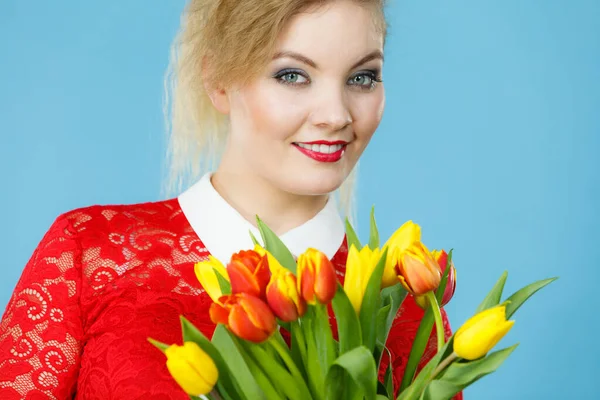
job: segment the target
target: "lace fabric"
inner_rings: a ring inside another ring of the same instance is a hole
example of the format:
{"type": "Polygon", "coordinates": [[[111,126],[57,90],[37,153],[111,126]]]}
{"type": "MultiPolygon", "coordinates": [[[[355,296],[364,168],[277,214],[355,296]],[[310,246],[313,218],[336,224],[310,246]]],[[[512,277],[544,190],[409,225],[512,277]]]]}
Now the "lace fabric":
{"type": "MultiPolygon", "coordinates": [[[[164,355],[147,341],[148,336],[166,343],[181,343],[179,315],[184,315],[210,338],[214,328],[208,313],[211,300],[202,289],[193,272],[194,263],[206,259],[209,253],[190,225],[180,208],[177,199],[163,201],[133,205],[93,206],[68,212],[58,217],[44,236],[24,269],[0,323],[0,399],[189,399],[167,372],[164,355]]],[[[401,379],[413,339],[423,313],[411,299],[406,299],[395,321],[388,342],[395,370],[394,379],[396,383],[401,379]]],[[[342,280],[347,249],[344,244],[332,259],[342,280]]],[[[435,333],[432,333],[422,365],[435,353],[435,333]]],[[[447,336],[451,334],[447,318],[443,312],[447,336]]],[[[384,360],[382,372],[388,361],[384,360]]]]}

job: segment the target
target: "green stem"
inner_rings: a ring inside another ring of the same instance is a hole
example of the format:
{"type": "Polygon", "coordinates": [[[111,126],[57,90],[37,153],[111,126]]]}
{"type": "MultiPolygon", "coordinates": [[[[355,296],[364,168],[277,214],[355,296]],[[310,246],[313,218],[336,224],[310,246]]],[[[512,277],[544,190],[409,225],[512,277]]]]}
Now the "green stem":
{"type": "Polygon", "coordinates": [[[440,351],[445,344],[445,339],[444,328],[440,309],[434,292],[432,291],[425,294],[425,295],[428,300],[433,312],[435,323],[436,328],[437,344],[437,350],[440,351]]]}
{"type": "Polygon", "coordinates": [[[438,365],[432,374],[430,380],[432,380],[441,372],[451,363],[458,358],[457,354],[453,352],[445,359],[438,365]]]}
{"type": "Polygon", "coordinates": [[[274,339],[270,339],[268,342],[274,349],[279,355],[284,362],[290,372],[295,379],[298,385],[301,385],[301,389],[304,393],[301,394],[305,395],[309,395],[310,391],[308,387],[302,374],[291,357],[286,348],[283,347],[280,342],[274,339]]]}
{"type": "Polygon", "coordinates": [[[425,391],[431,381],[450,364],[458,358],[457,354],[453,352],[436,367],[436,368],[423,386],[423,392],[425,391]]]}
{"type": "Polygon", "coordinates": [[[268,342],[280,356],[286,365],[292,375],[297,379],[303,381],[304,379],[294,362],[288,353],[277,340],[271,339],[268,342]]]}

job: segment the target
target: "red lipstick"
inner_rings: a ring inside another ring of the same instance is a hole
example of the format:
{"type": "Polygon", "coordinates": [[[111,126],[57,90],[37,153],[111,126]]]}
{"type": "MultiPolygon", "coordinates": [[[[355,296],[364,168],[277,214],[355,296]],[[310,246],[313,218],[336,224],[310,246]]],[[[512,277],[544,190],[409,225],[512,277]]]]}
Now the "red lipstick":
{"type": "Polygon", "coordinates": [[[295,143],[292,144],[303,154],[317,161],[331,163],[339,161],[344,154],[347,142],[343,141],[329,141],[319,140],[319,141],[295,143]],[[331,149],[330,146],[335,146],[339,149],[331,149]],[[325,146],[328,148],[323,148],[325,146]]]}

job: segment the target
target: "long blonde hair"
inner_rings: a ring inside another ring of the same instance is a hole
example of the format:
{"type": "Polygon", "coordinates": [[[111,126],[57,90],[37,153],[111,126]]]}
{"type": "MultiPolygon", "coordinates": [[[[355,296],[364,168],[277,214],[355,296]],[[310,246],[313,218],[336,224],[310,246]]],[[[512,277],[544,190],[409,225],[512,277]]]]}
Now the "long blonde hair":
{"type": "MultiPolygon", "coordinates": [[[[242,85],[258,75],[270,59],[275,49],[276,40],[288,21],[294,16],[310,8],[324,5],[331,1],[321,0],[190,0],[182,15],[180,28],[172,44],[169,63],[164,80],[165,90],[164,113],[168,144],[166,161],[167,167],[163,196],[176,195],[193,183],[204,173],[214,169],[220,160],[229,128],[228,116],[221,114],[214,108],[204,88],[204,82],[218,82],[223,86],[242,85]],[[210,70],[203,70],[205,59],[212,61],[210,70]]],[[[335,194],[343,214],[353,221],[354,207],[354,190],[357,168],[356,166],[335,194]]],[[[374,22],[385,39],[387,27],[383,11],[385,0],[352,0],[373,10],[374,22]]]]}

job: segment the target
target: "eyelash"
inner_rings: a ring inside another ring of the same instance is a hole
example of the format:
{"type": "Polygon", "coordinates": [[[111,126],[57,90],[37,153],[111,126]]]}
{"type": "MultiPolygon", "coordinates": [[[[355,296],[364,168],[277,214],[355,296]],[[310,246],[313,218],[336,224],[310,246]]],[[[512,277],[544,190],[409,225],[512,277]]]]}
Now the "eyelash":
{"type": "MultiPolygon", "coordinates": [[[[280,71],[273,76],[277,81],[278,83],[289,86],[304,86],[310,83],[309,79],[302,71],[294,69],[285,69],[280,71]],[[285,75],[295,74],[303,77],[309,82],[300,83],[288,82],[282,79],[285,75]]],[[[371,85],[351,85],[354,86],[358,86],[360,90],[369,91],[373,90],[377,84],[383,82],[380,76],[380,70],[366,70],[356,74],[351,77],[350,80],[360,76],[365,76],[371,79],[371,85]]]]}

